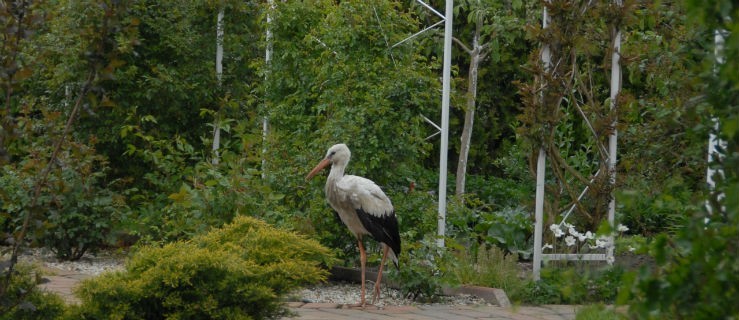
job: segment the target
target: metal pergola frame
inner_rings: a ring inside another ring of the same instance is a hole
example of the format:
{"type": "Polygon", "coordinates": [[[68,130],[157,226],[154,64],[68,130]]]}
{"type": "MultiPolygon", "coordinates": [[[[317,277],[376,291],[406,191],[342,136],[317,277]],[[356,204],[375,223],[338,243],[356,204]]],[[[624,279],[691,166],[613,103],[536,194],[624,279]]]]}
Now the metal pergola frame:
{"type": "MultiPolygon", "coordinates": [[[[608,237],[608,245],[605,253],[571,254],[542,254],[545,186],[546,162],[546,153],[543,147],[540,147],[537,162],[535,209],[533,276],[534,280],[540,280],[542,260],[597,261],[607,261],[610,265],[614,260],[614,243],[613,232],[608,237]]],[[[608,206],[608,222],[613,228],[615,219],[615,192],[617,153],[617,141],[618,133],[616,129],[616,120],[614,120],[613,129],[609,137],[608,160],[608,171],[610,182],[614,187],[611,191],[611,199],[608,206]]],[[[617,98],[621,88],[620,50],[621,46],[621,30],[617,29],[613,44],[610,91],[610,109],[616,108],[617,98]]],[[[543,44],[541,59],[544,68],[548,71],[551,66],[551,52],[548,44],[543,44]]],[[[547,29],[549,22],[549,17],[546,6],[543,9],[542,27],[547,29]]],[[[577,201],[564,216],[560,224],[564,223],[576,205],[577,201]]],[[[588,188],[586,187],[580,195],[578,201],[583,197],[588,188]]],[[[622,6],[622,0],[613,0],[615,4],[622,6]]],[[[594,175],[599,175],[599,171],[594,175]]]]}

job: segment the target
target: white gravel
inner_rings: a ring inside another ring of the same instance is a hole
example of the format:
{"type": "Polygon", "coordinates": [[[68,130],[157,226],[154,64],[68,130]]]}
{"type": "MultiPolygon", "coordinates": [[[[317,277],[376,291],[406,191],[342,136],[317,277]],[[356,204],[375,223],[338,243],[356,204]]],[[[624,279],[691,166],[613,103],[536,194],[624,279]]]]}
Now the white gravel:
{"type": "MultiPolygon", "coordinates": [[[[292,301],[298,301],[308,303],[325,303],[348,304],[355,304],[360,302],[360,296],[361,286],[357,283],[335,282],[329,282],[305,288],[294,293],[288,297],[292,301]]],[[[380,300],[375,304],[377,307],[390,306],[413,305],[429,305],[426,303],[421,303],[404,297],[400,291],[395,289],[382,287],[380,300]]],[[[488,303],[482,299],[474,296],[466,295],[458,295],[456,296],[444,296],[440,297],[439,301],[431,304],[432,305],[488,305],[488,303]]],[[[368,281],[366,285],[366,300],[369,304],[372,299],[372,295],[374,284],[368,281]]]]}
{"type": "MultiPolygon", "coordinates": [[[[122,270],[126,253],[124,252],[109,252],[103,251],[96,254],[86,254],[80,259],[76,261],[59,261],[50,250],[43,248],[31,248],[25,250],[18,258],[20,262],[36,263],[41,264],[47,267],[89,275],[98,275],[105,271],[122,270]]],[[[3,260],[9,259],[11,252],[11,248],[4,246],[1,250],[3,260]]]]}
{"type": "MultiPolygon", "coordinates": [[[[103,251],[96,254],[87,254],[77,261],[59,261],[50,250],[42,248],[30,248],[18,257],[20,262],[38,263],[47,267],[89,275],[98,275],[106,271],[123,270],[127,252],[109,252],[103,251]]],[[[301,289],[287,296],[289,301],[297,301],[309,303],[357,304],[360,300],[360,284],[356,283],[336,282],[328,282],[301,289]]],[[[381,297],[376,306],[427,305],[407,298],[398,290],[382,286],[381,297]]],[[[443,296],[433,305],[489,305],[484,299],[468,295],[459,295],[455,296],[443,296]]],[[[366,301],[371,302],[374,283],[368,281],[366,285],[366,301]]],[[[0,255],[3,260],[9,259],[11,248],[7,247],[0,247],[0,255]]]]}

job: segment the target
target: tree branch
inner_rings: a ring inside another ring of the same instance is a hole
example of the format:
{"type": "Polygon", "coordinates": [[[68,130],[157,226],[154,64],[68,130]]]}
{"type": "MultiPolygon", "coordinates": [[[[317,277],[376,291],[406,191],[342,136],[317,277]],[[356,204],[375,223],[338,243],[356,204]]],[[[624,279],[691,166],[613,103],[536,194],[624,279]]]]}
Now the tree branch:
{"type": "Polygon", "coordinates": [[[458,39],[456,37],[452,37],[452,40],[456,43],[467,53],[471,55],[472,54],[472,50],[470,49],[463,43],[458,39]]]}
{"type": "Polygon", "coordinates": [[[19,249],[26,235],[34,210],[40,197],[42,187],[47,183],[49,174],[53,168],[62,146],[67,136],[70,132],[75,119],[81,107],[83,99],[87,94],[96,75],[95,70],[91,70],[82,88],[69,117],[66,123],[63,131],[55,143],[53,151],[47,163],[34,186],[33,195],[21,228],[15,240],[13,247],[10,263],[6,277],[6,284],[9,284],[13,271],[14,267],[17,263],[19,249]]]}

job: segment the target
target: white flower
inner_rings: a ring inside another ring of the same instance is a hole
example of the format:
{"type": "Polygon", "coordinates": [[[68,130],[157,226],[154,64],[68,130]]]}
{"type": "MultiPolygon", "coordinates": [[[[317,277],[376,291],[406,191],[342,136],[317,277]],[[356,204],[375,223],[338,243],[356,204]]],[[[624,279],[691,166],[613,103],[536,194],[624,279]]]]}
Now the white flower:
{"type": "Polygon", "coordinates": [[[553,249],[553,245],[552,245],[548,243],[546,243],[542,248],[542,250],[549,249],[553,249]]]}
{"type": "Polygon", "coordinates": [[[581,233],[580,233],[577,235],[578,241],[583,242],[587,239],[586,235],[581,233]]]}
{"type": "Polygon", "coordinates": [[[576,240],[573,236],[569,235],[566,237],[565,238],[565,242],[568,247],[571,246],[575,245],[576,240]]]}
{"type": "Polygon", "coordinates": [[[558,224],[552,224],[550,227],[550,229],[554,234],[556,238],[558,238],[565,234],[564,233],[558,224]]]}
{"type": "Polygon", "coordinates": [[[593,233],[591,231],[587,231],[585,234],[586,239],[592,240],[594,237],[593,233]]]}
{"type": "Polygon", "coordinates": [[[617,227],[617,231],[622,232],[628,231],[629,229],[628,227],[622,224],[619,224],[617,227]]]}
{"type": "Polygon", "coordinates": [[[608,238],[604,236],[601,236],[596,239],[596,247],[599,248],[606,248],[609,246],[610,242],[608,238]]]}
{"type": "Polygon", "coordinates": [[[569,234],[575,236],[573,237],[578,237],[580,234],[575,228],[573,225],[569,225],[568,228],[568,232],[569,234]]]}
{"type": "Polygon", "coordinates": [[[633,252],[637,249],[631,246],[628,246],[628,250],[629,252],[633,252]]]}

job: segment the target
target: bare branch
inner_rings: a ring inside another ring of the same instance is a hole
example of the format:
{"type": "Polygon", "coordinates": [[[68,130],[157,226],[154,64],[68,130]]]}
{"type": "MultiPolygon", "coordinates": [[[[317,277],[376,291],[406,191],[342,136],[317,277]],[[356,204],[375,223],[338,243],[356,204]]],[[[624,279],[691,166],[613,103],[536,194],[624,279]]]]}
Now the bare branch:
{"type": "Polygon", "coordinates": [[[456,37],[452,37],[452,40],[456,43],[467,53],[471,55],[472,54],[472,50],[471,50],[463,43],[458,39],[456,37]]]}

